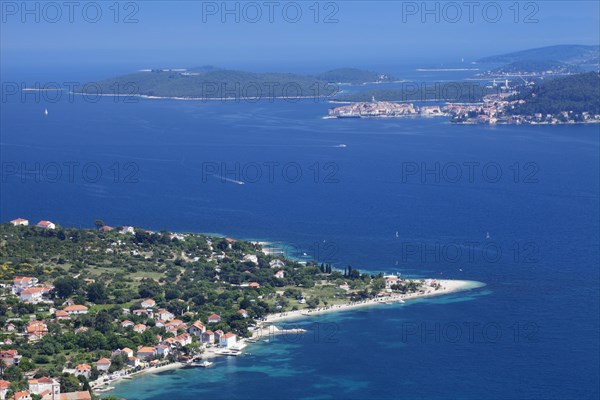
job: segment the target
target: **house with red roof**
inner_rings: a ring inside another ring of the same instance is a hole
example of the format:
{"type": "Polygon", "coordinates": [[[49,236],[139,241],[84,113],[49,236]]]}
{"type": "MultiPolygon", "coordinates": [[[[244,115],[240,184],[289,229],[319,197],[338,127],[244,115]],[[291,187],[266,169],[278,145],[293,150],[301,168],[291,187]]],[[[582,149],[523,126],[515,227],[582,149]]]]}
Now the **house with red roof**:
{"type": "Polygon", "coordinates": [[[45,220],[41,220],[35,225],[40,228],[54,230],[56,227],[56,225],[50,221],[45,220]]]}
{"type": "Polygon", "coordinates": [[[33,394],[42,396],[42,400],[58,400],[60,393],[60,383],[55,379],[47,377],[40,377],[42,378],[28,380],[29,391],[33,394]]]}
{"type": "Polygon", "coordinates": [[[143,324],[138,324],[133,327],[133,330],[138,333],[142,333],[147,330],[147,326],[143,324]]]}
{"type": "Polygon", "coordinates": [[[141,307],[146,309],[154,307],[156,304],[156,302],[152,299],[147,299],[143,301],[142,300],[141,307]]]}
{"type": "Polygon", "coordinates": [[[56,320],[66,320],[70,319],[69,313],[63,310],[58,310],[56,311],[55,312],[55,316],[56,320]]]}
{"type": "Polygon", "coordinates": [[[204,333],[206,329],[204,325],[199,321],[195,321],[188,329],[188,333],[199,337],[204,333]]]}
{"type": "Polygon", "coordinates": [[[137,358],[141,360],[147,360],[152,358],[156,355],[156,351],[154,347],[140,347],[137,352],[137,358]]]}
{"type": "Polygon", "coordinates": [[[74,375],[80,376],[79,375],[85,376],[88,380],[91,374],[92,367],[88,364],[84,363],[76,366],[74,373],[74,375]]]}
{"type": "Polygon", "coordinates": [[[113,230],[114,228],[110,226],[106,225],[103,226],[98,229],[101,231],[108,232],[113,230]]]}
{"type": "Polygon", "coordinates": [[[1,360],[6,367],[7,367],[18,364],[22,357],[23,356],[19,355],[17,350],[12,349],[10,350],[4,350],[0,351],[0,362],[1,360]]]}
{"type": "Polygon", "coordinates": [[[18,219],[11,220],[10,223],[14,226],[27,226],[29,225],[29,221],[26,219],[20,218],[16,218],[18,219]]]}
{"type": "Polygon", "coordinates": [[[6,394],[8,391],[10,384],[10,382],[5,380],[1,380],[0,378],[0,399],[4,400],[6,398],[6,394]]]}
{"type": "Polygon", "coordinates": [[[20,291],[19,297],[22,302],[27,302],[35,304],[39,303],[42,299],[43,294],[45,293],[44,288],[38,287],[29,287],[20,291]]]}
{"type": "Polygon", "coordinates": [[[234,334],[230,332],[228,332],[220,337],[219,339],[219,343],[220,347],[224,347],[227,348],[231,347],[235,345],[237,340],[237,336],[234,334]]]}
{"type": "Polygon", "coordinates": [[[91,400],[91,394],[87,391],[78,391],[76,392],[62,393],[57,400],[91,400]]]}
{"type": "Polygon", "coordinates": [[[224,332],[221,330],[216,330],[215,332],[214,330],[214,335],[215,341],[220,342],[220,338],[224,335],[224,332]]]}
{"type": "Polygon", "coordinates": [[[159,320],[168,321],[173,320],[175,317],[175,315],[167,310],[163,309],[159,309],[157,313],[156,312],[156,316],[159,320]]]}
{"type": "Polygon", "coordinates": [[[112,363],[111,360],[110,360],[106,358],[100,358],[96,363],[96,367],[98,370],[99,371],[108,371],[112,363]]]}
{"type": "Polygon", "coordinates": [[[86,306],[82,305],[71,305],[64,308],[64,311],[68,313],[70,315],[68,316],[86,314],[88,313],[88,309],[86,306]]]}
{"type": "Polygon", "coordinates": [[[20,392],[16,392],[14,396],[14,400],[32,400],[32,398],[30,392],[24,391],[18,391],[20,392]]]}
{"type": "Polygon", "coordinates": [[[204,344],[210,344],[214,343],[215,339],[214,334],[211,330],[207,330],[201,334],[201,342],[204,344]]]}
{"type": "Polygon", "coordinates": [[[165,344],[160,344],[155,347],[156,355],[166,357],[169,355],[171,347],[165,344]]]}
{"type": "Polygon", "coordinates": [[[248,285],[249,287],[254,289],[258,289],[260,288],[260,284],[256,282],[250,282],[248,285]]]}
{"type": "Polygon", "coordinates": [[[241,309],[237,312],[244,318],[248,318],[249,315],[245,309],[241,309]]]}
{"type": "Polygon", "coordinates": [[[219,323],[221,321],[221,317],[219,315],[212,313],[214,314],[209,315],[207,321],[208,319],[208,323],[219,323]]]}
{"type": "Polygon", "coordinates": [[[18,276],[13,279],[13,286],[12,290],[13,294],[17,295],[18,294],[24,289],[33,287],[37,285],[39,281],[37,278],[33,277],[18,276]]]}
{"type": "Polygon", "coordinates": [[[42,321],[35,320],[29,322],[26,326],[26,331],[29,341],[35,341],[39,340],[48,333],[47,325],[42,321]]]}

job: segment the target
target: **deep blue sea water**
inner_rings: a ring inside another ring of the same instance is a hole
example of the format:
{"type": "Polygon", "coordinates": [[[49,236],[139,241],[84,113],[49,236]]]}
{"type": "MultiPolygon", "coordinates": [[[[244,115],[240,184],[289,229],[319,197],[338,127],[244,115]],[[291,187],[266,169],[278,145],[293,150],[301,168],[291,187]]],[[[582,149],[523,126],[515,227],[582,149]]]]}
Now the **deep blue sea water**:
{"type": "Polygon", "coordinates": [[[486,287],[444,297],[286,322],[283,326],[302,326],[310,332],[300,337],[280,337],[251,346],[247,356],[217,360],[215,368],[204,370],[179,370],[119,384],[115,393],[128,399],[264,398],[441,399],[594,399],[599,397],[599,149],[599,126],[452,126],[439,119],[365,120],[321,120],[330,105],[319,102],[189,102],[169,100],[141,100],[135,103],[114,102],[110,97],[95,103],[64,97],[58,102],[11,96],[3,102],[0,114],[2,171],[0,217],[3,222],[20,216],[35,221],[46,218],[66,226],[91,226],[97,217],[112,225],[131,225],[178,231],[217,232],[240,238],[281,241],[289,255],[313,257],[342,266],[423,276],[478,280],[486,287]]]}

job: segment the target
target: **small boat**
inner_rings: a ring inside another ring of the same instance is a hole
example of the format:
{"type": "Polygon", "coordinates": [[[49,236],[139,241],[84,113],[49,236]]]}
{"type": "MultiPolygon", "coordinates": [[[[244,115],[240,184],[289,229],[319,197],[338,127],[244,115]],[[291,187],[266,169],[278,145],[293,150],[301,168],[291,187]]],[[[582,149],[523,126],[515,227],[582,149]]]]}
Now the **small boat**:
{"type": "Polygon", "coordinates": [[[44,113],[46,117],[49,113],[47,109],[46,108],[44,112],[44,113]]]}
{"type": "Polygon", "coordinates": [[[404,304],[405,302],[405,301],[401,299],[400,298],[399,303],[404,304]]]}
{"type": "Polygon", "coordinates": [[[205,361],[203,362],[190,362],[186,364],[186,367],[199,367],[206,368],[211,367],[214,363],[209,361],[205,361]]]}
{"type": "Polygon", "coordinates": [[[339,148],[345,148],[348,146],[345,144],[340,144],[335,147],[339,148]]]}

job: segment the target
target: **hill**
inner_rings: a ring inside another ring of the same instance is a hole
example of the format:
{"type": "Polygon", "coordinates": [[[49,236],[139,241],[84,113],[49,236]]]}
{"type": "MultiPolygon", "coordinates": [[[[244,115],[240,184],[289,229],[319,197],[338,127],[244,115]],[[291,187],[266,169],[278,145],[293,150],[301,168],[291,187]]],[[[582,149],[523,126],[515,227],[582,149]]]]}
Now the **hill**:
{"type": "Polygon", "coordinates": [[[600,46],[596,45],[557,45],[524,50],[505,54],[486,57],[477,60],[478,63],[510,63],[537,60],[552,60],[560,62],[578,65],[591,64],[598,64],[600,53],[600,46]]]}
{"type": "Polygon", "coordinates": [[[507,110],[510,114],[517,115],[532,115],[536,113],[547,114],[557,114],[565,111],[580,114],[586,112],[593,114],[600,114],[600,74],[593,72],[580,74],[548,80],[531,88],[523,90],[519,95],[515,96],[514,100],[523,100],[526,102],[514,106],[514,108],[507,110]]]}

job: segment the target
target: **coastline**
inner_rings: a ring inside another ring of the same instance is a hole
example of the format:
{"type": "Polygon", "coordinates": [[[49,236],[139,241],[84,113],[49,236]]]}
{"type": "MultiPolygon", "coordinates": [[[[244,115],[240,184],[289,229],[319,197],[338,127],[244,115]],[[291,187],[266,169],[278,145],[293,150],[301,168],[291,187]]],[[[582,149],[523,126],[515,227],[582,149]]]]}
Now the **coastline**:
{"type": "MultiPolygon", "coordinates": [[[[366,307],[402,302],[422,298],[440,296],[480,288],[487,285],[483,282],[467,280],[436,280],[442,287],[437,290],[429,287],[424,293],[395,294],[388,296],[351,303],[347,303],[318,308],[311,310],[298,310],[277,314],[271,314],[257,323],[258,327],[250,338],[239,339],[240,350],[238,355],[243,354],[242,350],[262,337],[280,334],[306,332],[301,329],[279,329],[273,323],[337,312],[350,311],[366,307]]],[[[124,380],[129,380],[147,374],[153,374],[183,368],[186,364],[179,362],[149,368],[126,375],[120,376],[110,380],[91,384],[95,394],[102,395],[115,389],[96,391],[100,389],[105,388],[111,384],[116,384],[124,380]]],[[[217,348],[212,347],[203,353],[201,359],[206,360],[218,357],[225,357],[233,355],[220,353],[217,348]]]]}
{"type": "Polygon", "coordinates": [[[365,307],[383,304],[390,302],[395,303],[421,298],[439,296],[457,292],[470,290],[486,286],[486,284],[478,281],[462,280],[436,280],[443,287],[437,291],[430,288],[423,293],[396,294],[388,296],[371,299],[353,303],[348,303],[318,308],[311,310],[299,310],[278,314],[272,314],[268,316],[261,322],[265,324],[299,318],[309,317],[322,314],[336,312],[349,311],[365,307]]]}

